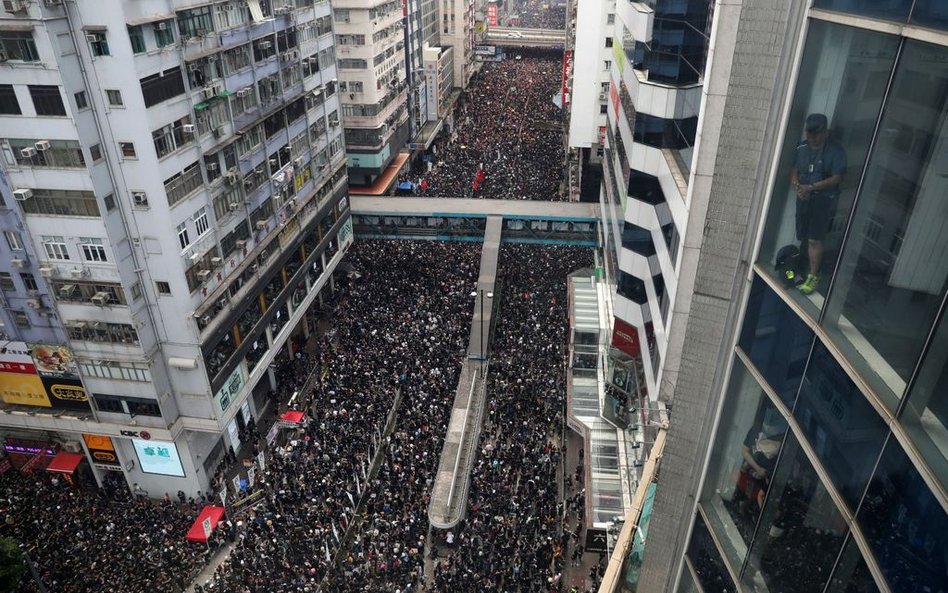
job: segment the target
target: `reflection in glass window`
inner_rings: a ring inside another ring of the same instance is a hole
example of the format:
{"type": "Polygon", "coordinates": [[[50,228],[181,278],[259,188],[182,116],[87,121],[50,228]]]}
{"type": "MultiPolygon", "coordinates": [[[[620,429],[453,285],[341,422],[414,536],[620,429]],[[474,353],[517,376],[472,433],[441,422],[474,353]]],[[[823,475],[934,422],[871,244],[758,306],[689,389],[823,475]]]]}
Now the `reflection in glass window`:
{"type": "Polygon", "coordinates": [[[914,0],[887,0],[883,1],[875,0],[815,0],[813,8],[822,8],[837,11],[851,13],[865,17],[870,17],[906,22],[914,0]]]}
{"type": "Polygon", "coordinates": [[[880,452],[887,432],[886,424],[823,344],[818,342],[815,348],[793,413],[837,488],[849,504],[851,509],[855,510],[880,452]]]}
{"type": "Polygon", "coordinates": [[[743,588],[748,591],[767,591],[783,593],[810,593],[823,590],[843,543],[847,531],[846,524],[794,436],[790,433],[786,438],[783,451],[771,485],[742,579],[743,588]]]}
{"type": "Polygon", "coordinates": [[[803,376],[806,361],[814,339],[814,333],[806,324],[763,279],[755,275],[739,340],[740,347],[788,407],[792,407],[803,376]]]}
{"type": "Polygon", "coordinates": [[[757,523],[774,470],[782,441],[787,429],[787,422],[765,394],[740,359],[735,359],[730,385],[710,461],[701,500],[709,521],[731,565],[737,567],[743,563],[757,523]]]}
{"type": "Polygon", "coordinates": [[[943,314],[931,343],[908,395],[908,400],[901,413],[901,421],[912,437],[913,441],[944,486],[948,485],[948,400],[945,394],[948,390],[948,319],[943,314]]]}
{"type": "Polygon", "coordinates": [[[850,535],[846,545],[835,568],[828,587],[825,593],[880,593],[878,588],[857,545],[850,535]]]}
{"type": "Polygon", "coordinates": [[[687,557],[694,568],[697,577],[704,591],[713,591],[717,593],[736,593],[736,588],[726,567],[716,547],[706,524],[700,514],[698,513],[687,552],[687,557]]]}
{"type": "Polygon", "coordinates": [[[891,400],[901,397],[944,296],[948,273],[948,232],[944,228],[945,172],[948,168],[948,47],[906,41],[886,105],[839,268],[823,323],[835,340],[879,394],[891,400]]]}
{"type": "Polygon", "coordinates": [[[867,490],[865,499],[857,515],[857,520],[893,593],[945,592],[945,576],[948,572],[948,515],[923,480],[896,440],[891,437],[867,490]]]}
{"type": "Polygon", "coordinates": [[[681,577],[677,593],[700,593],[695,582],[693,574],[686,564],[683,568],[681,577]]]}
{"type": "Polygon", "coordinates": [[[944,30],[948,30],[948,5],[942,0],[916,0],[914,9],[912,10],[911,22],[920,25],[944,30]]]}
{"type": "Polygon", "coordinates": [[[898,43],[898,37],[812,20],[801,66],[760,253],[760,265],[784,284],[814,317],[822,305],[829,278],[833,272],[860,176],[867,154],[893,64],[898,43]],[[807,282],[810,273],[816,277],[807,282]]]}

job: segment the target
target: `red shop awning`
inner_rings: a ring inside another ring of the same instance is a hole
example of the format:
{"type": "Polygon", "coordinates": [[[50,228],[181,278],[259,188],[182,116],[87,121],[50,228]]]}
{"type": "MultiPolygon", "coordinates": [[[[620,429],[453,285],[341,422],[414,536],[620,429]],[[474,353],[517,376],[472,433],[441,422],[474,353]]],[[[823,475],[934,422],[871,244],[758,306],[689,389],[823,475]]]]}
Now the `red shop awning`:
{"type": "Polygon", "coordinates": [[[215,529],[220,520],[224,515],[225,511],[224,507],[216,506],[205,506],[189,530],[186,536],[186,540],[205,543],[207,540],[204,531],[203,525],[205,520],[209,518],[211,523],[211,530],[215,529]]]}
{"type": "Polygon", "coordinates": [[[83,455],[78,453],[62,452],[55,456],[45,470],[51,472],[68,474],[72,475],[83,459],[83,455]]]}
{"type": "Polygon", "coordinates": [[[289,423],[299,424],[303,420],[304,412],[290,410],[281,415],[280,420],[289,423]]]}

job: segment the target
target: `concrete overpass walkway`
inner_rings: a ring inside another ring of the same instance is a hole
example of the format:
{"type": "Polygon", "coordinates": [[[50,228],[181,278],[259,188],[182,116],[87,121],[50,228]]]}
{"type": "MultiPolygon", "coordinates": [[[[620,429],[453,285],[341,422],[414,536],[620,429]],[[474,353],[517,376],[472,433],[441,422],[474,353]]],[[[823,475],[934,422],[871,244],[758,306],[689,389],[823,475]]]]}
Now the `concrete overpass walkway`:
{"type": "Polygon", "coordinates": [[[454,527],[465,515],[472,468],[480,433],[486,400],[486,381],[493,309],[493,300],[503,219],[497,215],[490,215],[487,219],[468,350],[468,356],[463,365],[437,473],[430,498],[428,513],[431,526],[440,530],[454,527]]]}
{"type": "Polygon", "coordinates": [[[502,225],[503,241],[508,242],[581,245],[594,247],[598,245],[599,203],[555,202],[515,200],[492,200],[460,198],[380,197],[351,196],[354,231],[357,237],[367,239],[386,239],[483,241],[487,217],[494,215],[503,217],[502,225]]]}

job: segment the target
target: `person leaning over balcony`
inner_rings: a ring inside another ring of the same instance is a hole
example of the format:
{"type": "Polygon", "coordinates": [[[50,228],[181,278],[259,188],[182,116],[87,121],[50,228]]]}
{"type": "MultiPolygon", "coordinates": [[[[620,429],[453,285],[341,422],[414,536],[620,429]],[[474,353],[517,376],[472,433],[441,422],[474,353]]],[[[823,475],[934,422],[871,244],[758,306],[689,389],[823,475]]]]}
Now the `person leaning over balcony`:
{"type": "Polygon", "coordinates": [[[806,279],[798,288],[804,294],[811,294],[817,287],[820,281],[820,270],[823,254],[823,238],[829,230],[839,194],[839,186],[846,171],[846,152],[840,144],[829,138],[827,117],[823,114],[813,113],[806,118],[805,129],[806,138],[796,148],[794,155],[795,160],[789,177],[797,195],[796,208],[796,227],[797,239],[801,241],[801,256],[806,252],[808,265],[806,279]]]}

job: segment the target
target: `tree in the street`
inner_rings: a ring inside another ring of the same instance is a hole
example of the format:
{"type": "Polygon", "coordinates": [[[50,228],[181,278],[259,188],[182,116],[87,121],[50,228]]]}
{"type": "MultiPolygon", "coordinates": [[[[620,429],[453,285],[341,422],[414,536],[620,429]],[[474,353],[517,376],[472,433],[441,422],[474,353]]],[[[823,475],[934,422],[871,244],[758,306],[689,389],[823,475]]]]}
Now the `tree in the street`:
{"type": "Polygon", "coordinates": [[[0,593],[7,593],[13,591],[19,582],[26,568],[23,554],[16,541],[8,537],[0,537],[0,593]]]}

